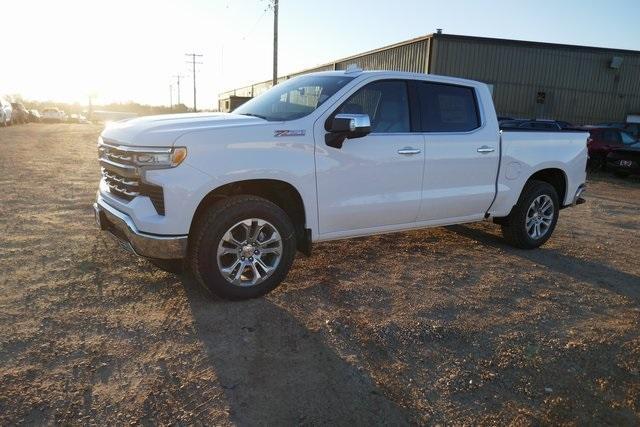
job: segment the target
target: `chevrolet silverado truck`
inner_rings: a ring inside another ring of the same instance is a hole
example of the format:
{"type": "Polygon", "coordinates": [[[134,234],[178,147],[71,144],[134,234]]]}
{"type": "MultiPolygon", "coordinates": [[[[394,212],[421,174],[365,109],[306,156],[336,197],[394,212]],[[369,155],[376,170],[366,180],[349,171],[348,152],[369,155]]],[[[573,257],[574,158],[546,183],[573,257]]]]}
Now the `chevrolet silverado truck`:
{"type": "Polygon", "coordinates": [[[519,248],[536,248],[548,240],[555,229],[560,209],[584,202],[588,133],[577,131],[500,130],[488,85],[479,82],[440,76],[397,72],[350,70],[308,74],[281,83],[229,113],[207,113],[153,116],[122,121],[107,127],[99,138],[98,149],[102,175],[94,208],[98,226],[116,238],[125,248],[170,272],[187,268],[202,285],[221,297],[236,299],[257,297],[270,291],[285,279],[297,251],[310,255],[312,242],[487,220],[499,224],[507,241],[519,248]]]}

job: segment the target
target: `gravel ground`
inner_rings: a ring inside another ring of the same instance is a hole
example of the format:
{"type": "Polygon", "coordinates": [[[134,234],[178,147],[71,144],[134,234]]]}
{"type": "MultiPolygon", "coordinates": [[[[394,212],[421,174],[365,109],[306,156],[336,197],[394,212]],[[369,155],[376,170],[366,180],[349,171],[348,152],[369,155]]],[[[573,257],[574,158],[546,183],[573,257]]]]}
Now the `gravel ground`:
{"type": "Polygon", "coordinates": [[[488,222],[315,245],[311,258],[298,257],[286,282],[265,298],[242,302],[227,302],[207,296],[191,279],[167,274],[117,248],[113,242],[95,229],[91,206],[99,177],[95,143],[100,127],[89,125],[29,125],[0,128],[0,424],[260,424],[597,424],[638,425],[640,413],[640,179],[618,179],[603,173],[590,178],[587,204],[563,211],[554,236],[542,249],[530,251],[512,249],[501,241],[498,227],[488,222]]]}

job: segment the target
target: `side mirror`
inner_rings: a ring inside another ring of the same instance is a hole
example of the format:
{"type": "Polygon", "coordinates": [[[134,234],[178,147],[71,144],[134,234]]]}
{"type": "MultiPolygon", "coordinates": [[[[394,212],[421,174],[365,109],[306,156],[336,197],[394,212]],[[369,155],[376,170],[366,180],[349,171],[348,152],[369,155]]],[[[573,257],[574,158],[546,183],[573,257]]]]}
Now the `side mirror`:
{"type": "Polygon", "coordinates": [[[363,137],[371,132],[371,125],[369,116],[366,114],[337,114],[336,116],[329,120],[326,126],[328,132],[325,136],[325,141],[327,145],[336,148],[342,148],[345,139],[351,139],[363,137]]]}

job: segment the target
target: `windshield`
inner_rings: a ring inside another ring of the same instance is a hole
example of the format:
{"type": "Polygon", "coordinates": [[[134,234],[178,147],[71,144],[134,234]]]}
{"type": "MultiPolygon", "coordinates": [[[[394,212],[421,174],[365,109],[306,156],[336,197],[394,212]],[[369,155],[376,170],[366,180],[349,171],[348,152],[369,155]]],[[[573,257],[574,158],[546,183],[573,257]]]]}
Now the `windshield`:
{"type": "Polygon", "coordinates": [[[236,114],[255,116],[271,121],[286,121],[301,118],[313,112],[323,103],[354,78],[353,77],[341,76],[323,76],[312,75],[298,77],[278,84],[263,94],[245,103],[233,111],[236,114]]]}

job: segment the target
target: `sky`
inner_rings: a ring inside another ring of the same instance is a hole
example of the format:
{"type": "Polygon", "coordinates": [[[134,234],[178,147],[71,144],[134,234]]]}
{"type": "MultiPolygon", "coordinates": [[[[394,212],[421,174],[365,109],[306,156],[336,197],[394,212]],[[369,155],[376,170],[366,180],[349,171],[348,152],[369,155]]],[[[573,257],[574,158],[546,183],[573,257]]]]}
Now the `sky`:
{"type": "MultiPolygon", "coordinates": [[[[176,73],[181,75],[181,102],[193,106],[193,79],[185,54],[195,52],[203,55],[197,68],[198,109],[211,109],[217,107],[217,93],[271,78],[273,17],[268,0],[0,0],[0,33],[6,36],[0,55],[0,94],[21,94],[25,99],[87,103],[90,94],[99,103],[132,101],[157,105],[169,105],[171,83],[173,102],[177,101],[176,73]]],[[[445,2],[429,0],[280,0],[279,29],[279,74],[283,75],[357,53],[431,33],[441,27],[445,33],[640,50],[640,0],[535,0],[449,0],[445,2]]]]}

